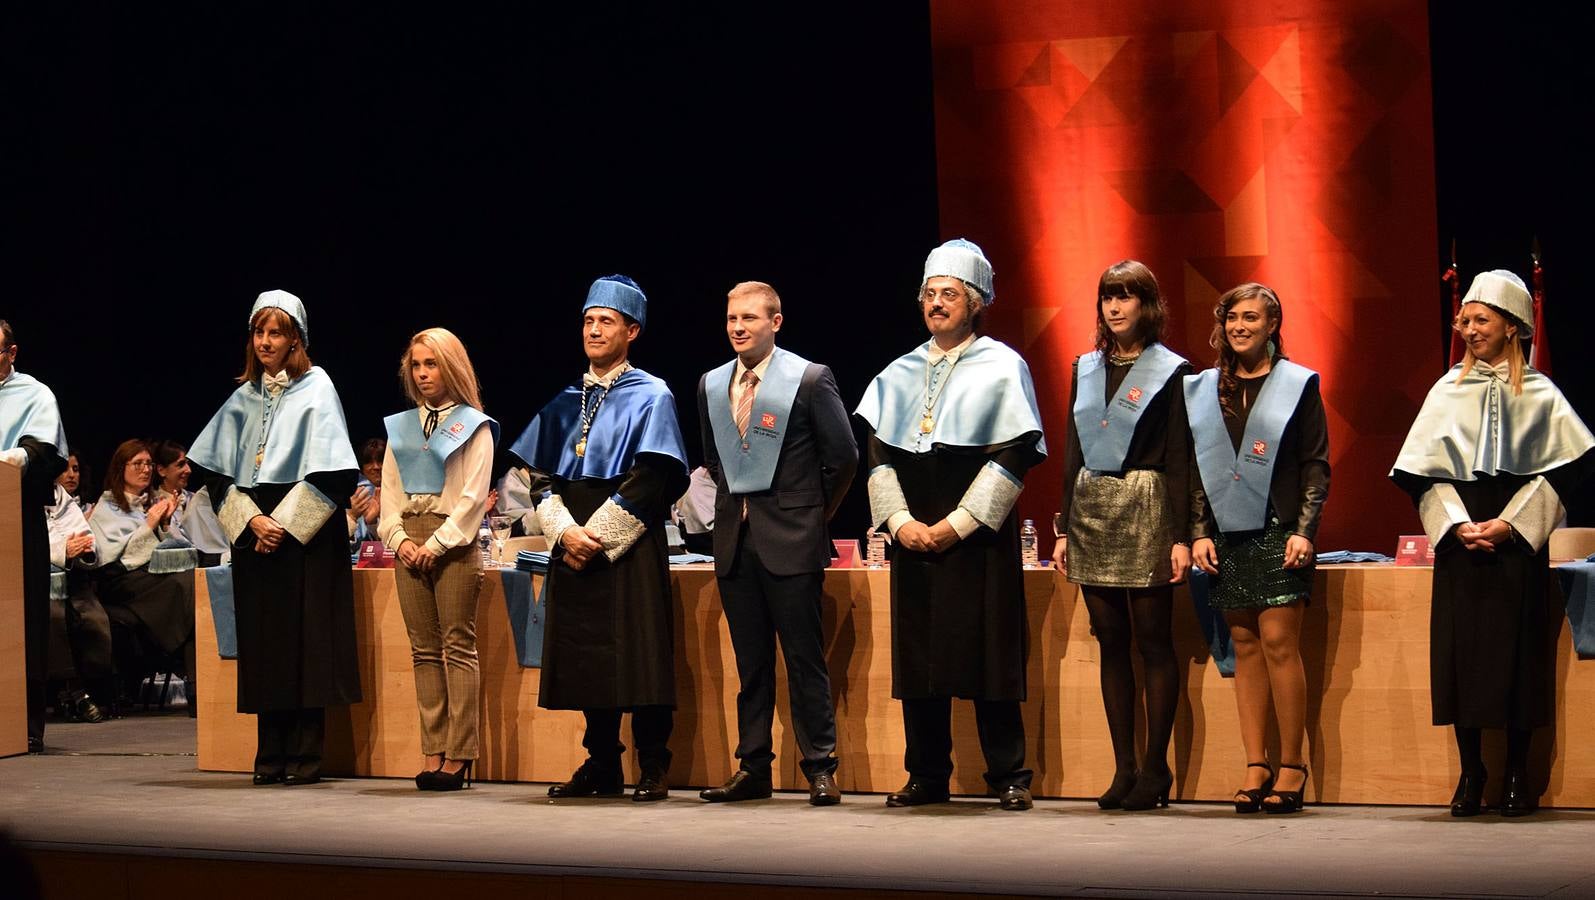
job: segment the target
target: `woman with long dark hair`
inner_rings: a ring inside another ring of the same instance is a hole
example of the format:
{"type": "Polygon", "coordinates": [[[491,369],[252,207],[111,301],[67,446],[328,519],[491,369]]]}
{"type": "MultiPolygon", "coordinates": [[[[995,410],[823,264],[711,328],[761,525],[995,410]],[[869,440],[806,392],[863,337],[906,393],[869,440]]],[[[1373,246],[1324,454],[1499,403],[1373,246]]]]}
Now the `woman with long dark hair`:
{"type": "Polygon", "coordinates": [[[1081,589],[1100,648],[1101,690],[1116,762],[1113,782],[1097,802],[1102,809],[1147,809],[1166,802],[1174,781],[1166,756],[1178,702],[1179,674],[1171,633],[1172,585],[1183,581],[1189,568],[1189,444],[1181,384],[1192,365],[1161,343],[1166,311],[1154,274],[1141,262],[1125,259],[1102,272],[1096,294],[1096,349],[1076,359],[1071,391],[1072,422],[1066,447],[1062,502],[1055,526],[1054,562],[1081,589]],[[1141,657],[1145,684],[1147,727],[1145,754],[1137,765],[1135,731],[1137,686],[1131,652],[1132,633],[1141,657]]]}
{"type": "Polygon", "coordinates": [[[1216,367],[1185,379],[1184,393],[1199,477],[1192,489],[1193,562],[1211,577],[1208,602],[1225,616],[1235,654],[1235,689],[1248,769],[1234,800],[1237,813],[1292,813],[1300,811],[1309,769],[1303,751],[1305,735],[1306,679],[1299,644],[1303,614],[1311,592],[1315,561],[1314,539],[1329,486],[1328,432],[1318,373],[1286,360],[1282,335],[1283,309],[1277,294],[1264,284],[1246,283],[1227,291],[1217,302],[1211,344],[1218,352],[1216,367]],[[1265,754],[1270,705],[1278,729],[1282,757],[1277,774],[1265,754]]]}
{"type": "Polygon", "coordinates": [[[1430,390],[1389,475],[1414,498],[1435,554],[1431,610],[1430,673],[1434,725],[1453,725],[1462,772],[1450,807],[1455,817],[1479,814],[1487,775],[1482,758],[1481,733],[1484,728],[1505,729],[1507,737],[1506,775],[1498,808],[1503,816],[1523,816],[1535,810],[1539,784],[1530,782],[1528,760],[1533,729],[1554,724],[1556,612],[1547,600],[1549,533],[1564,516],[1560,500],[1595,471],[1595,438],[1553,383],[1525,363],[1522,342],[1533,335],[1532,299],[1520,278],[1506,270],[1481,273],[1471,285],[1453,326],[1465,339],[1465,355],[1430,390]]]}
{"type": "Polygon", "coordinates": [[[238,651],[238,710],[258,715],[254,783],[299,785],[319,782],[327,707],[359,702],[360,691],[350,563],[344,514],[358,472],[339,398],[327,373],[310,363],[306,312],[299,298],[282,290],[260,294],[250,312],[244,371],[235,390],[190,448],[189,459],[210,495],[226,538],[231,542],[238,651]]]}

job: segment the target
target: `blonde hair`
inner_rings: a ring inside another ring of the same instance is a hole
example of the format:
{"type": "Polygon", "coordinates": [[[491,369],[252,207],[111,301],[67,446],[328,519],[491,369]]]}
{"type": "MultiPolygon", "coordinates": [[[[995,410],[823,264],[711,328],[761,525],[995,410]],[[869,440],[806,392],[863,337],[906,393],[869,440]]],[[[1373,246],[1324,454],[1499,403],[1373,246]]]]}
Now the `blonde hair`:
{"type": "MultiPolygon", "coordinates": [[[[1486,308],[1493,314],[1501,317],[1506,327],[1512,328],[1512,333],[1508,335],[1506,351],[1509,365],[1509,380],[1515,396],[1522,394],[1526,363],[1522,348],[1521,329],[1516,319],[1500,310],[1478,301],[1472,301],[1486,308]]],[[[1464,342],[1464,352],[1457,384],[1461,382],[1469,373],[1478,360],[1470,348],[1464,342]]],[[[1460,308],[1452,323],[1453,330],[1460,333],[1462,329],[1463,314],[1460,308]]],[[[1470,304],[1463,304],[1463,309],[1470,304]]]]}
{"type": "Polygon", "coordinates": [[[477,376],[463,343],[449,330],[438,326],[418,332],[411,338],[401,359],[399,375],[407,397],[419,407],[425,403],[409,374],[412,348],[419,343],[432,351],[437,360],[441,382],[451,399],[483,411],[477,376]]]}
{"type": "Polygon", "coordinates": [[[729,291],[727,296],[728,302],[747,296],[753,296],[761,298],[764,302],[767,316],[771,318],[782,313],[781,300],[773,287],[766,283],[755,281],[748,281],[737,284],[729,291]]]}

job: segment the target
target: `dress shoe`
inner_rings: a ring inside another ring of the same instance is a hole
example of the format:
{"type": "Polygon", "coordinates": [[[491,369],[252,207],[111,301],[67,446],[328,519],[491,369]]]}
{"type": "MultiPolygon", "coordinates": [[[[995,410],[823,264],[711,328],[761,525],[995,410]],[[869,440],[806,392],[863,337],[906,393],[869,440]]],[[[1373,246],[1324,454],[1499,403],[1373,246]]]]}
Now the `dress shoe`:
{"type": "Polygon", "coordinates": [[[1526,772],[1508,772],[1501,796],[1499,810],[1502,817],[1520,817],[1529,815],[1535,811],[1537,798],[1532,794],[1526,772]]]}
{"type": "Polygon", "coordinates": [[[471,776],[474,760],[465,760],[461,768],[452,772],[441,769],[434,771],[426,789],[441,792],[456,791],[471,787],[471,776]]]}
{"type": "Polygon", "coordinates": [[[1450,814],[1454,817],[1468,817],[1477,816],[1483,808],[1482,798],[1487,779],[1487,773],[1481,771],[1477,773],[1462,773],[1450,804],[1450,814]]]}
{"type": "Polygon", "coordinates": [[[949,801],[949,792],[945,785],[937,787],[916,779],[911,778],[903,788],[886,796],[887,807],[909,807],[949,801]]]}
{"type": "Polygon", "coordinates": [[[1020,785],[1010,785],[1002,790],[999,796],[999,808],[1008,811],[1022,811],[1031,809],[1033,805],[1032,795],[1028,788],[1020,785]]]}
{"type": "Polygon", "coordinates": [[[286,786],[301,786],[318,784],[321,780],[318,774],[302,775],[289,773],[282,777],[282,784],[286,786]]]}
{"type": "Polygon", "coordinates": [[[737,770],[725,784],[719,787],[706,789],[700,792],[700,798],[708,802],[733,802],[747,800],[766,799],[772,796],[772,783],[769,774],[760,775],[744,770],[737,770]]]}
{"type": "Polygon", "coordinates": [[[44,745],[41,737],[36,737],[30,734],[28,737],[28,753],[33,754],[42,754],[44,751],[44,745]]]}
{"type": "Polygon", "coordinates": [[[1133,770],[1117,770],[1108,790],[1098,797],[1097,803],[1100,809],[1105,810],[1119,809],[1125,796],[1132,790],[1137,781],[1137,772],[1133,770]]]}
{"type": "Polygon", "coordinates": [[[424,769],[414,777],[415,784],[418,790],[432,790],[435,776],[438,770],[428,769],[424,769]]]}
{"type": "Polygon", "coordinates": [[[809,795],[809,804],[815,806],[827,806],[836,805],[841,802],[841,794],[831,773],[822,773],[815,776],[811,781],[809,795]]]}
{"type": "Polygon", "coordinates": [[[569,781],[551,786],[548,791],[548,797],[553,798],[597,797],[620,796],[625,792],[622,775],[618,765],[612,768],[599,768],[589,761],[578,768],[569,781]]]}
{"type": "Polygon", "coordinates": [[[1154,773],[1142,770],[1133,789],[1122,799],[1121,808],[1125,810],[1146,810],[1158,807],[1167,807],[1169,795],[1172,788],[1174,779],[1171,772],[1154,773]]]}
{"type": "Polygon", "coordinates": [[[107,717],[86,691],[79,690],[72,696],[72,715],[75,720],[90,723],[100,723],[106,721],[107,717]]]}
{"type": "Polygon", "coordinates": [[[284,777],[281,773],[255,773],[252,780],[253,786],[268,786],[283,783],[284,777]]]}
{"type": "Polygon", "coordinates": [[[668,799],[668,785],[664,771],[645,771],[640,778],[631,797],[634,802],[650,802],[668,799]]]}

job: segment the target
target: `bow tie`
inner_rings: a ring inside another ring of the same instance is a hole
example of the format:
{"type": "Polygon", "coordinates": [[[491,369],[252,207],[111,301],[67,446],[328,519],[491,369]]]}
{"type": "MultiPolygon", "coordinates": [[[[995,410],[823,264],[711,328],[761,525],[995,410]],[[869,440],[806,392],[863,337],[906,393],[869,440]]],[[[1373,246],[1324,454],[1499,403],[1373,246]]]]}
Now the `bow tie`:
{"type": "Polygon", "coordinates": [[[262,380],[263,388],[267,391],[273,394],[279,393],[288,387],[292,381],[286,370],[282,370],[275,375],[265,375],[262,380]]]}
{"type": "Polygon", "coordinates": [[[611,388],[616,380],[630,368],[629,364],[623,364],[610,372],[605,376],[601,378],[595,375],[590,371],[583,373],[582,382],[584,388],[597,386],[607,390],[611,388]]]}
{"type": "Polygon", "coordinates": [[[1510,361],[1503,361],[1495,365],[1486,364],[1481,361],[1475,363],[1475,370],[1487,376],[1506,381],[1510,381],[1511,368],[1510,361]]]}
{"type": "Polygon", "coordinates": [[[944,358],[950,362],[956,362],[961,353],[961,348],[956,348],[946,351],[942,350],[938,347],[933,342],[929,352],[929,365],[933,368],[940,365],[944,358]]]}

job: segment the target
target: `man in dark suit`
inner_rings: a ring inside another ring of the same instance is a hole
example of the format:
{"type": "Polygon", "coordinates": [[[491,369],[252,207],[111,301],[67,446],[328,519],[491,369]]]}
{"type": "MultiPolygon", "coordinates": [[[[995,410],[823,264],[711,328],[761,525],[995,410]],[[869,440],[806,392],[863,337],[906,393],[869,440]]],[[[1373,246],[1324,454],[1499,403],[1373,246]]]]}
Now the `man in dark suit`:
{"type": "Polygon", "coordinates": [[[775,643],[778,635],[785,660],[794,726],[813,805],[822,806],[841,802],[835,779],[835,722],[823,643],[821,605],[823,575],[832,555],[827,523],[843,499],[856,470],[858,453],[847,412],[841,401],[830,369],[774,347],[783,320],[779,296],[767,283],[744,282],[728,292],[726,328],[737,359],[703,375],[697,392],[706,466],[717,482],[713,541],[720,594],[736,656],[741,689],[737,697],[740,768],[725,785],[701,792],[703,800],[718,802],[765,798],[771,796],[772,722],[775,704],[775,643]]]}

